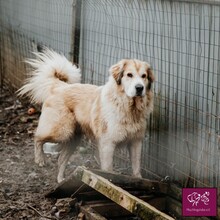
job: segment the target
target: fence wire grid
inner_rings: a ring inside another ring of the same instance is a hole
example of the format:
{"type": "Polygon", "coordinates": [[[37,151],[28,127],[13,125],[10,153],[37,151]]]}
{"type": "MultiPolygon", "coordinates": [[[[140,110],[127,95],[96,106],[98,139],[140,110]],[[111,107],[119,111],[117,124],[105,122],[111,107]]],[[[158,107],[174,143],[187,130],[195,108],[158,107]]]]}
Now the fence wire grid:
{"type": "MultiPolygon", "coordinates": [[[[20,87],[26,76],[27,68],[22,60],[28,57],[32,57],[31,51],[39,49],[43,44],[57,51],[62,53],[70,60],[79,64],[82,70],[83,82],[101,85],[105,83],[108,78],[108,71],[109,67],[123,58],[135,58],[147,61],[152,65],[156,76],[156,81],[154,85],[155,99],[155,109],[148,122],[148,129],[144,142],[142,161],[142,171],[145,177],[149,177],[160,180],[168,175],[173,181],[183,186],[206,186],[219,187],[220,182],[220,62],[220,1],[200,1],[136,0],[132,1],[128,0],[81,0],[18,0],[0,0],[0,67],[1,85],[5,82],[16,88],[20,87]]],[[[130,166],[127,150],[120,150],[115,159],[115,166],[125,170],[130,166]]]]}

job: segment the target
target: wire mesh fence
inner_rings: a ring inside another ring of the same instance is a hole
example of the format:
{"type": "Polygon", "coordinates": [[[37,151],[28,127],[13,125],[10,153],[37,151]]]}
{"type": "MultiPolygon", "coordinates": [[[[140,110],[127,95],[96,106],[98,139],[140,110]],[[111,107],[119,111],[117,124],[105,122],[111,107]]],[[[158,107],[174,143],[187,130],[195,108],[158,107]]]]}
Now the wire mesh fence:
{"type": "MultiPolygon", "coordinates": [[[[167,176],[182,186],[212,186],[219,187],[220,183],[220,83],[220,49],[220,1],[183,1],[153,0],[146,1],[138,0],[133,1],[125,0],[67,0],[63,1],[53,0],[22,0],[18,1],[12,0],[0,0],[0,57],[1,79],[9,83],[16,88],[20,86],[25,77],[26,67],[22,62],[24,58],[32,56],[31,51],[39,49],[42,44],[61,52],[71,60],[78,63],[82,69],[83,77],[83,82],[100,85],[105,83],[108,78],[108,68],[122,58],[135,58],[147,61],[152,65],[156,76],[156,81],[154,86],[155,98],[155,106],[154,111],[149,120],[142,157],[142,169],[144,176],[159,179],[167,176]]],[[[119,150],[115,159],[116,166],[126,170],[130,165],[127,150],[119,150]]]]}

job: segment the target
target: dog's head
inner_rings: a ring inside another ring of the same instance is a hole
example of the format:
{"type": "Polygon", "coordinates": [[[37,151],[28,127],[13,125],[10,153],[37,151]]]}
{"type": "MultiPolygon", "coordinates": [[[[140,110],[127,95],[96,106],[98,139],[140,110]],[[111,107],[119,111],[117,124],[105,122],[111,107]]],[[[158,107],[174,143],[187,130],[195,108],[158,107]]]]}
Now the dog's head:
{"type": "Polygon", "coordinates": [[[126,94],[126,95],[130,97],[145,96],[147,92],[151,89],[151,86],[154,81],[154,75],[152,70],[149,64],[145,62],[139,60],[133,59],[124,59],[114,65],[110,68],[110,72],[118,85],[122,87],[126,94]]]}

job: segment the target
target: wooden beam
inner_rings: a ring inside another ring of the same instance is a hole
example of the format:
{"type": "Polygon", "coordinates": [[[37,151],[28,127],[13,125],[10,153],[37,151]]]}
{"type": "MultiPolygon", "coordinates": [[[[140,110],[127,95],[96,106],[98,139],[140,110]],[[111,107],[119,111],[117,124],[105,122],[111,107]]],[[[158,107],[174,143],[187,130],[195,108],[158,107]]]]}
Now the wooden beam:
{"type": "Polygon", "coordinates": [[[105,178],[111,182],[119,186],[123,186],[123,188],[130,187],[138,189],[143,189],[146,191],[154,193],[162,193],[167,194],[168,188],[168,184],[157,181],[154,181],[142,178],[138,178],[126,175],[124,175],[112,172],[108,172],[99,170],[90,170],[94,173],[105,178]]]}
{"type": "Polygon", "coordinates": [[[182,200],[182,189],[178,187],[174,184],[170,184],[170,188],[169,186],[167,193],[168,196],[177,200],[180,201],[182,200]]]}
{"type": "Polygon", "coordinates": [[[107,203],[106,202],[102,203],[103,202],[94,204],[87,203],[89,204],[85,203],[87,204],[85,205],[90,207],[101,215],[107,218],[108,219],[123,217],[130,217],[135,216],[132,213],[115,203],[111,201],[107,203]]]}
{"type": "Polygon", "coordinates": [[[154,219],[157,220],[174,220],[173,218],[162,212],[158,210],[154,207],[140,199],[132,195],[126,191],[122,189],[122,188],[115,185],[108,180],[103,177],[96,174],[90,171],[83,167],[78,167],[74,172],[74,176],[97,191],[101,193],[113,201],[121,206],[144,220],[154,219]]]}
{"type": "Polygon", "coordinates": [[[81,206],[80,209],[83,214],[85,214],[86,220],[107,220],[106,218],[102,216],[94,210],[94,209],[89,206],[81,206]]]}

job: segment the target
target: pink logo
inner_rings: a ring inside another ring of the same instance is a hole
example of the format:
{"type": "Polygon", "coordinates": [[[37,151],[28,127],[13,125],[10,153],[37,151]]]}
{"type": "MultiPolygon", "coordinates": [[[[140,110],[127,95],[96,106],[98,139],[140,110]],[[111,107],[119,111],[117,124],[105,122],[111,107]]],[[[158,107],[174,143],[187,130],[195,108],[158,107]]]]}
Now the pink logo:
{"type": "Polygon", "coordinates": [[[217,189],[215,188],[183,188],[182,191],[182,212],[183,216],[217,216],[217,189]]]}

